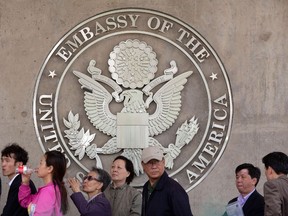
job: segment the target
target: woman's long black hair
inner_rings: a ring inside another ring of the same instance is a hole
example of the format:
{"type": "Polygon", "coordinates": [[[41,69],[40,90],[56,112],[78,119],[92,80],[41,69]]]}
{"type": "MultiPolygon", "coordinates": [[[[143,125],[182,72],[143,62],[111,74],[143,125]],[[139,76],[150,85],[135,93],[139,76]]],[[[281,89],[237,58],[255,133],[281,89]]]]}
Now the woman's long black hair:
{"type": "Polygon", "coordinates": [[[66,160],[64,154],[61,153],[61,152],[55,150],[51,151],[47,151],[45,154],[46,160],[46,166],[53,166],[52,177],[53,183],[55,187],[57,185],[59,189],[61,197],[61,211],[64,215],[67,212],[68,208],[67,191],[64,184],[63,179],[66,172],[66,160]]]}

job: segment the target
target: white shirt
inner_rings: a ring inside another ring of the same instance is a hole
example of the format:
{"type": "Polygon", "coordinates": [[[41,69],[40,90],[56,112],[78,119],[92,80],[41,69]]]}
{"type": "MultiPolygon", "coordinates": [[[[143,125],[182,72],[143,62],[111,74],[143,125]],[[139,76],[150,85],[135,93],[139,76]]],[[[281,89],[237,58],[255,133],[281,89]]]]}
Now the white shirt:
{"type": "Polygon", "coordinates": [[[249,193],[249,194],[244,197],[240,194],[237,199],[238,203],[243,207],[247,200],[250,196],[256,189],[254,187],[254,190],[249,193]]]}
{"type": "Polygon", "coordinates": [[[10,180],[9,184],[9,188],[11,186],[14,180],[19,174],[17,174],[10,180]]]}

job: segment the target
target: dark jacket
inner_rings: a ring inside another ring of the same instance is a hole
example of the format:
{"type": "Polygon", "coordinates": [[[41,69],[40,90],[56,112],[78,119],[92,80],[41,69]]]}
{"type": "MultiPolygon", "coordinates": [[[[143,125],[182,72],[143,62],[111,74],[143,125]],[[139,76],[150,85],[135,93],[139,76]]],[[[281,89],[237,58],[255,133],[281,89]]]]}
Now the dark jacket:
{"type": "Polygon", "coordinates": [[[189,203],[189,198],[187,194],[180,184],[168,176],[165,171],[157,183],[155,188],[148,199],[148,187],[149,181],[145,183],[143,188],[142,211],[142,216],[192,216],[191,209],[189,203]]]}
{"type": "MultiPolygon", "coordinates": [[[[21,185],[22,179],[21,175],[19,174],[13,181],[9,189],[6,205],[5,205],[1,216],[28,216],[28,212],[26,208],[22,208],[19,203],[18,200],[18,193],[20,185],[21,185]]],[[[31,193],[34,194],[35,194],[37,190],[33,182],[30,179],[30,183],[31,193]]]]}
{"type": "Polygon", "coordinates": [[[112,216],[112,212],[110,204],[108,200],[105,196],[104,193],[102,193],[98,195],[90,201],[88,202],[83,195],[82,192],[75,192],[70,196],[75,205],[82,216],[112,216]]]}
{"type": "MultiPolygon", "coordinates": [[[[260,194],[255,190],[249,197],[242,208],[243,212],[245,216],[264,216],[264,199],[262,195],[260,194]]],[[[237,197],[235,197],[235,198],[229,201],[228,203],[236,202],[237,201],[237,197]]],[[[226,211],[223,216],[227,216],[226,211]]]]}

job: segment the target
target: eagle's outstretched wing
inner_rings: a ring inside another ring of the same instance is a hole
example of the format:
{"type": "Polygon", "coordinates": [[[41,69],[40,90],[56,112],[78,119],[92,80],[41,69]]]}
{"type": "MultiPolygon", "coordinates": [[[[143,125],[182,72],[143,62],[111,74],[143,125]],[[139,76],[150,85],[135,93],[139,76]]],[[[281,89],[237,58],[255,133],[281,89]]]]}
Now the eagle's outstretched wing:
{"type": "Polygon", "coordinates": [[[181,107],[181,92],[184,87],[184,85],[187,81],[187,77],[188,77],[194,72],[188,71],[178,76],[171,80],[159,89],[155,94],[153,98],[157,106],[155,113],[149,116],[149,135],[154,136],[159,134],[171,127],[174,122],[179,114],[181,107]]]}
{"type": "Polygon", "coordinates": [[[80,87],[86,89],[84,99],[84,105],[87,116],[90,121],[96,128],[104,133],[113,137],[116,136],[116,131],[117,127],[116,122],[116,115],[111,113],[109,108],[109,104],[112,100],[112,95],[98,82],[86,75],[82,73],[77,71],[72,72],[78,77],[79,77],[78,81],[82,86],[80,87]]]}

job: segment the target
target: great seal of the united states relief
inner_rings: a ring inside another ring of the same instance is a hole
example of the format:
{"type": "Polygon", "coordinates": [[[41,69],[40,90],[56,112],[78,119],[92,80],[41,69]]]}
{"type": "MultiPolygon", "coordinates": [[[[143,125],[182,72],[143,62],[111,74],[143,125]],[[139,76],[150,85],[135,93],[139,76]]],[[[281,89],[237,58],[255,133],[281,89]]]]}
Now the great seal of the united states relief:
{"type": "Polygon", "coordinates": [[[232,95],[228,76],[220,59],[209,43],[193,27],[170,15],[157,11],[135,8],[126,8],[104,12],[85,20],[67,32],[51,50],[44,62],[37,79],[33,101],[33,116],[38,140],[43,151],[58,150],[63,152],[67,158],[68,176],[75,176],[81,180],[93,165],[109,170],[113,159],[120,154],[129,158],[132,162],[137,176],[132,185],[140,188],[146,180],[141,164],[141,153],[143,148],[156,145],[162,148],[165,153],[165,163],[168,174],[182,185],[186,191],[191,190],[203,180],[215,166],[222,155],[228,142],[232,124],[233,110],[232,95]]]}

